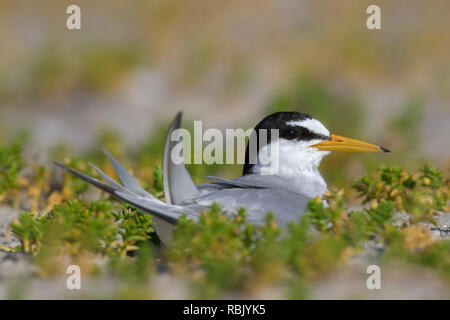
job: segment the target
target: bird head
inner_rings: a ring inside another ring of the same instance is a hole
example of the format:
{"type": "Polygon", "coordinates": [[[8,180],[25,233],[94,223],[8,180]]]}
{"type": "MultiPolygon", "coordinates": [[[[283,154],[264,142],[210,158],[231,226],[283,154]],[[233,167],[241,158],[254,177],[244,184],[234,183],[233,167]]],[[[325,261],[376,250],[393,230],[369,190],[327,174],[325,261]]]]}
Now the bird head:
{"type": "Polygon", "coordinates": [[[268,116],[261,120],[255,128],[258,146],[255,159],[252,161],[248,160],[254,158],[250,153],[248,144],[246,152],[246,161],[243,174],[254,173],[272,174],[283,175],[294,175],[300,172],[315,172],[324,156],[328,155],[332,151],[361,152],[390,152],[389,150],[380,146],[359,140],[345,137],[331,133],[320,121],[307,114],[296,112],[278,112],[268,116]],[[267,136],[267,144],[261,144],[261,133],[265,131],[267,136]],[[274,156],[277,157],[276,173],[273,166],[274,156]],[[274,147],[276,147],[277,153],[273,154],[274,147]],[[270,163],[273,165],[265,165],[262,163],[270,163]],[[268,157],[272,157],[269,162],[266,158],[268,157]]]}

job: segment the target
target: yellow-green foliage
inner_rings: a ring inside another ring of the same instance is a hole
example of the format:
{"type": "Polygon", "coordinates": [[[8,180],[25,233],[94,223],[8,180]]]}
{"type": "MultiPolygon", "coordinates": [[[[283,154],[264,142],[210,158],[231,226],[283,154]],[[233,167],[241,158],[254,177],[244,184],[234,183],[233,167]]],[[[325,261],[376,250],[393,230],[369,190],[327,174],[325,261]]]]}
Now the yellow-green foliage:
{"type": "Polygon", "coordinates": [[[114,257],[118,256],[123,258],[132,253],[139,250],[140,246],[148,245],[153,238],[152,216],[139,213],[133,208],[126,205],[118,207],[112,201],[103,200],[86,203],[78,200],[56,205],[50,212],[42,216],[36,214],[24,212],[11,225],[12,230],[20,240],[22,251],[32,253],[36,258],[37,263],[46,271],[53,271],[57,266],[54,259],[64,256],[68,256],[75,260],[81,260],[88,254],[114,257]]]}
{"type": "Polygon", "coordinates": [[[22,153],[23,146],[26,140],[26,135],[20,135],[17,139],[7,146],[1,146],[0,149],[0,199],[3,194],[10,190],[18,188],[18,183],[19,173],[23,166],[22,153]]]}
{"type": "MultiPolygon", "coordinates": [[[[172,274],[187,280],[193,286],[192,297],[222,297],[231,292],[257,292],[263,286],[279,286],[290,298],[303,298],[308,296],[308,287],[311,282],[341,267],[349,259],[363,252],[369,245],[384,248],[379,253],[381,261],[401,261],[426,266],[437,271],[450,280],[449,241],[431,239],[429,228],[419,222],[424,219],[431,219],[437,210],[444,210],[448,199],[448,182],[440,171],[426,165],[416,173],[410,174],[401,169],[382,167],[372,175],[366,175],[356,181],[354,185],[366,202],[372,203],[368,208],[350,211],[346,208],[344,191],[327,192],[324,197],[311,200],[303,217],[283,228],[277,225],[274,215],[268,212],[265,224],[257,227],[248,221],[244,209],[233,215],[225,214],[217,204],[194,221],[182,216],[174,231],[172,243],[161,249],[153,231],[153,223],[150,215],[139,213],[133,208],[110,199],[90,202],[75,200],[56,205],[46,214],[22,213],[18,219],[12,223],[11,228],[21,241],[21,247],[15,249],[32,253],[43,275],[59,271],[56,261],[64,257],[74,260],[83,265],[92,274],[110,272],[137,285],[155,274],[157,265],[161,265],[172,274]],[[395,212],[400,209],[405,210],[410,218],[408,223],[396,224],[395,212]],[[106,269],[92,266],[97,258],[106,258],[108,262],[106,269]]],[[[153,183],[150,190],[158,196],[162,195],[162,172],[158,167],[153,174],[153,183]]],[[[78,169],[80,164],[72,163],[78,169]]]]}
{"type": "Polygon", "coordinates": [[[404,170],[394,167],[381,167],[378,171],[376,175],[365,175],[354,183],[354,187],[364,199],[364,203],[371,202],[374,207],[382,200],[394,201],[397,210],[401,211],[405,211],[413,215],[416,220],[432,218],[436,210],[441,211],[448,211],[447,204],[449,197],[449,180],[444,178],[442,172],[426,164],[418,173],[411,174],[404,170]]]}

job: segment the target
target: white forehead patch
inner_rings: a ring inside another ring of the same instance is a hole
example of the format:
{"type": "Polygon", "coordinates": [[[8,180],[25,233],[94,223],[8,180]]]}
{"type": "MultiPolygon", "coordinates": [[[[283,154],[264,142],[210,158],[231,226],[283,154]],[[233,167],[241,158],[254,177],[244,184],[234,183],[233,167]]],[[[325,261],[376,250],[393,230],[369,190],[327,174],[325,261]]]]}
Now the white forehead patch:
{"type": "Polygon", "coordinates": [[[330,134],[330,133],[321,122],[315,119],[304,119],[306,120],[298,121],[290,121],[286,123],[287,125],[294,126],[301,126],[306,128],[310,130],[311,132],[316,133],[327,136],[331,135],[330,134]]]}

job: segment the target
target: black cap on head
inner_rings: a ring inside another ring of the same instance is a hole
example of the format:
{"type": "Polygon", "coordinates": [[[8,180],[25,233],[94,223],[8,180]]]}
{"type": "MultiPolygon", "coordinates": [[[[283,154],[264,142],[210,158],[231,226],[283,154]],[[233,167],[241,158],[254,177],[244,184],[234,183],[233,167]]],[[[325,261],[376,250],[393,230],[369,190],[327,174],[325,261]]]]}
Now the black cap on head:
{"type": "Polygon", "coordinates": [[[267,116],[259,122],[255,128],[255,130],[260,129],[279,129],[284,126],[285,126],[287,122],[294,121],[301,121],[313,118],[309,115],[304,113],[296,112],[278,112],[267,116]]]}

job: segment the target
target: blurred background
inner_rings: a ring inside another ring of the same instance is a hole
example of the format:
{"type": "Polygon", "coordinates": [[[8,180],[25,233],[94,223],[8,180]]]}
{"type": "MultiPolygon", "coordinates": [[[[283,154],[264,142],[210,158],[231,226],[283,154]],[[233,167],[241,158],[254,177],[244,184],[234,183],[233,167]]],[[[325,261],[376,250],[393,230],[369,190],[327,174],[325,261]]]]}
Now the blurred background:
{"type": "MultiPolygon", "coordinates": [[[[86,0],[68,1],[46,0],[36,1],[0,0],[0,121],[1,143],[7,143],[25,129],[29,134],[28,148],[40,154],[53,157],[80,152],[99,152],[104,144],[120,156],[130,155],[146,166],[159,165],[166,125],[178,110],[184,110],[186,128],[192,125],[192,120],[204,120],[204,128],[252,128],[262,117],[276,110],[296,110],[309,113],[320,120],[333,132],[379,143],[393,150],[392,155],[360,155],[334,154],[324,161],[322,172],[337,186],[348,186],[347,178],[352,179],[367,168],[373,168],[382,163],[414,167],[426,161],[448,171],[450,154],[450,3],[445,0],[419,1],[412,0],[380,1],[382,30],[368,30],[366,8],[375,1],[301,1],[297,0],[219,1],[184,1],[166,0],[138,1],[86,0]],[[66,9],[72,3],[81,7],[81,30],[68,30],[66,9]]],[[[227,166],[221,174],[230,177],[240,174],[241,166],[227,166]]],[[[216,167],[201,169],[190,166],[198,182],[205,171],[218,171],[216,167]]]]}
{"type": "MultiPolygon", "coordinates": [[[[350,188],[355,178],[366,172],[373,173],[380,164],[395,165],[414,172],[425,163],[430,163],[449,174],[450,165],[450,2],[446,0],[370,0],[269,0],[229,1],[199,0],[184,1],[166,0],[66,0],[0,0],[0,297],[66,297],[71,294],[58,281],[45,276],[60,274],[67,261],[49,253],[48,248],[71,253],[87,265],[93,261],[104,268],[106,253],[94,254],[82,246],[77,252],[80,239],[101,238],[95,228],[85,234],[73,229],[71,217],[80,219],[78,207],[69,211],[76,198],[87,200],[86,216],[111,227],[111,218],[102,214],[106,205],[121,205],[105,200],[100,193],[79,180],[62,174],[49,160],[58,160],[87,174],[94,174],[85,162],[90,160],[111,176],[114,171],[101,152],[105,146],[155,195],[163,198],[160,166],[164,139],[169,122],[179,110],[184,110],[184,127],[192,128],[194,120],[203,120],[203,128],[252,128],[266,115],[280,109],[310,113],[334,133],[374,142],[392,150],[392,154],[332,154],[324,160],[321,169],[330,187],[344,188],[347,202],[355,201],[356,191],[350,188]],[[46,250],[21,248],[22,241],[42,232],[34,224],[59,203],[66,233],[59,231],[50,234],[46,250]],[[67,7],[72,3],[81,7],[81,30],[66,29],[67,7]],[[367,30],[367,7],[373,3],[381,6],[381,30],[367,30]],[[10,222],[21,218],[24,236],[19,240],[9,228],[10,222]],[[31,285],[27,287],[17,273],[37,275],[43,278],[29,277],[31,285]],[[55,241],[68,234],[68,239],[55,241]],[[19,215],[22,210],[33,213],[19,215]]],[[[366,263],[372,261],[372,251],[361,257],[351,244],[343,250],[334,236],[299,249],[300,262],[320,274],[309,295],[316,298],[368,297],[377,298],[448,298],[450,286],[433,272],[441,270],[450,276],[448,242],[442,241],[412,257],[430,269],[416,269],[394,264],[383,268],[383,292],[358,291],[366,282],[366,263]],[[340,256],[353,262],[344,265],[343,274],[334,272],[340,256]]],[[[232,178],[241,174],[242,165],[190,165],[189,169],[198,184],[209,174],[232,178]]],[[[158,272],[156,297],[170,298],[191,297],[168,272],[158,272]]],[[[259,272],[273,280],[273,269],[285,277],[284,266],[270,250],[262,246],[264,266],[259,272]]],[[[140,259],[131,260],[126,238],[121,244],[125,248],[120,267],[130,275],[139,274],[140,259]]],[[[416,225],[401,231],[420,245],[429,240],[416,225]]],[[[231,279],[224,265],[240,272],[237,263],[227,257],[215,265],[224,279],[231,279]]],[[[276,291],[250,287],[251,298],[280,298],[276,291]]],[[[108,278],[105,284],[88,283],[95,290],[106,290],[88,297],[113,296],[108,278]]],[[[304,297],[302,273],[293,283],[294,298],[304,297]]],[[[134,281],[119,297],[142,297],[134,281]]],[[[154,237],[144,219],[139,228],[153,242],[154,237]]],[[[442,220],[447,230],[433,228],[438,237],[448,237],[448,220],[442,220]]],[[[138,256],[153,265],[155,259],[146,258],[145,247],[140,244],[138,256]]],[[[396,257],[404,258],[405,252],[392,245],[396,257]]],[[[201,274],[188,271],[187,275],[201,279],[201,274]]],[[[134,214],[130,210],[128,218],[132,227],[134,214]]],[[[448,178],[441,186],[448,193],[448,178]]],[[[348,207],[362,206],[359,199],[348,207]]],[[[380,247],[374,247],[374,257],[381,252],[380,247]]],[[[91,226],[83,221],[77,227],[91,226]]],[[[137,276],[138,283],[146,283],[137,276]]]]}

